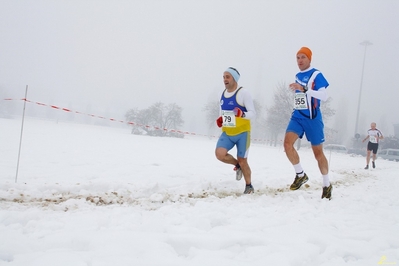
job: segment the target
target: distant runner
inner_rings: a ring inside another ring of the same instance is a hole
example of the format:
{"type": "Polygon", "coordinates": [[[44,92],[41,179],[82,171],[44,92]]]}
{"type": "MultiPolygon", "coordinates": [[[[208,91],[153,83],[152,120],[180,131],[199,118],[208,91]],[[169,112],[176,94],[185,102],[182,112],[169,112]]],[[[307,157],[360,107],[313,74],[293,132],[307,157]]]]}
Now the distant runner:
{"type": "Polygon", "coordinates": [[[368,130],[368,134],[367,137],[361,142],[365,142],[368,138],[369,140],[367,147],[366,167],[363,169],[369,169],[370,155],[372,150],[373,154],[372,167],[375,168],[375,164],[376,156],[378,149],[379,140],[384,138],[381,132],[381,131],[376,128],[376,123],[372,122],[370,126],[372,127],[368,130]]]}

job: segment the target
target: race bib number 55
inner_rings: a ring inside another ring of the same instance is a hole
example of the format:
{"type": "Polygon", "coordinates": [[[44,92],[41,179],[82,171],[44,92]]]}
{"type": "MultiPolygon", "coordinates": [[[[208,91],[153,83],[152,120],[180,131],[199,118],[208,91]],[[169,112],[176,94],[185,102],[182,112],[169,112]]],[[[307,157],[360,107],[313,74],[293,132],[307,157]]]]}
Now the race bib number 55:
{"type": "Polygon", "coordinates": [[[236,122],[235,115],[233,111],[227,111],[223,110],[222,112],[223,122],[223,127],[236,127],[236,122]]]}
{"type": "Polygon", "coordinates": [[[304,93],[296,93],[294,99],[294,109],[299,110],[303,110],[308,109],[307,101],[306,98],[306,94],[304,93]]]}

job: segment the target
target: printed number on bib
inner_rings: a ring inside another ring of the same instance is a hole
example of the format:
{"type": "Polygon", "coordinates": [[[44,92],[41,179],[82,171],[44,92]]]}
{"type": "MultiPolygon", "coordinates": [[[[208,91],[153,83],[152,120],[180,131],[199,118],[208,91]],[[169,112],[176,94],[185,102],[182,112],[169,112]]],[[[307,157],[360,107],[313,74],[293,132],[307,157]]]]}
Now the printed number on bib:
{"type": "Polygon", "coordinates": [[[299,110],[303,110],[308,109],[307,101],[306,98],[306,94],[304,93],[297,93],[295,94],[294,103],[294,109],[299,110]]]}
{"type": "Polygon", "coordinates": [[[377,138],[374,136],[370,136],[370,142],[373,143],[377,143],[377,138]]]}
{"type": "Polygon", "coordinates": [[[222,111],[223,123],[223,127],[236,127],[236,119],[235,115],[233,111],[222,111]]]}

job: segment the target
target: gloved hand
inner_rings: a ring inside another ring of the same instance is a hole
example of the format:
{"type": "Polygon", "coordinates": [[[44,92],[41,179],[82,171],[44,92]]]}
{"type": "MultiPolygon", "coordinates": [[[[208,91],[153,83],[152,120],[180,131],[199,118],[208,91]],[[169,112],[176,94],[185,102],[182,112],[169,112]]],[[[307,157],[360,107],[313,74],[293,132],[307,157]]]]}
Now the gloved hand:
{"type": "Polygon", "coordinates": [[[217,124],[219,128],[222,127],[223,121],[223,119],[221,115],[216,121],[217,124]]]}
{"type": "Polygon", "coordinates": [[[244,117],[245,115],[244,113],[240,108],[236,107],[233,109],[233,111],[236,117],[244,117]]]}

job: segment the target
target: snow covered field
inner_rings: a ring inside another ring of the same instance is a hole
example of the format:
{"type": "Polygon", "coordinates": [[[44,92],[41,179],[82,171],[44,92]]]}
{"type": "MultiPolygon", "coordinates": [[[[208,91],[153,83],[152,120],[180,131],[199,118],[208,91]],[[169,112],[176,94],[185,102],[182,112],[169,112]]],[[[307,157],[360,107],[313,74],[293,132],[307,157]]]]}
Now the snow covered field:
{"type": "Polygon", "coordinates": [[[321,199],[321,176],[310,149],[303,148],[299,151],[303,165],[310,179],[306,186],[297,191],[290,191],[289,187],[294,177],[294,172],[281,147],[253,144],[248,158],[252,170],[255,195],[243,195],[244,181],[236,181],[232,166],[217,161],[214,155],[216,140],[198,136],[187,136],[183,139],[149,137],[131,135],[129,128],[114,128],[26,118],[24,128],[18,178],[15,182],[21,123],[20,119],[0,119],[1,134],[0,145],[0,265],[76,266],[137,265],[230,265],[299,265],[370,265],[399,264],[399,163],[377,159],[377,169],[364,170],[365,158],[343,154],[326,154],[330,162],[333,197],[331,201],[321,199]]]}

